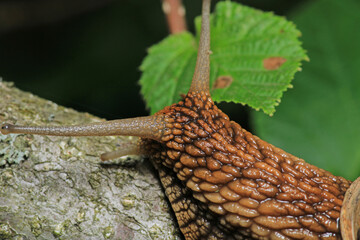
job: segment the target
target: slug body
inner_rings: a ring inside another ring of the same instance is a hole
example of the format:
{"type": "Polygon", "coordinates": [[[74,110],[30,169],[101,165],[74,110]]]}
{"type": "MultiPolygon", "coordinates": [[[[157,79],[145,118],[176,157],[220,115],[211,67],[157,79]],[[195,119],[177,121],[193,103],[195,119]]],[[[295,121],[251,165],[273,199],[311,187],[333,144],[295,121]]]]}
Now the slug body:
{"type": "Polygon", "coordinates": [[[157,114],[165,116],[166,127],[160,143],[152,142],[153,157],[155,164],[159,170],[161,179],[178,220],[181,229],[187,239],[340,239],[339,224],[340,212],[345,193],[350,184],[345,178],[335,176],[277,148],[246,131],[215,106],[209,95],[203,92],[198,93],[192,92],[187,95],[184,100],[165,109],[157,114]]]}
{"type": "Polygon", "coordinates": [[[345,193],[350,186],[351,182],[307,163],[303,160],[281,150],[253,135],[234,122],[215,105],[209,93],[210,51],[210,29],[209,24],[210,0],[203,0],[202,28],[198,58],[192,84],[188,93],[180,102],[167,107],[153,116],[131,119],[117,120],[94,124],[63,127],[28,127],[5,124],[0,129],[3,134],[14,133],[22,133],[71,136],[128,135],[141,137],[139,142],[115,152],[103,154],[102,159],[107,160],[131,153],[140,153],[149,156],[157,169],[167,196],[175,213],[180,228],[186,239],[337,239],[341,239],[339,221],[345,193]]]}

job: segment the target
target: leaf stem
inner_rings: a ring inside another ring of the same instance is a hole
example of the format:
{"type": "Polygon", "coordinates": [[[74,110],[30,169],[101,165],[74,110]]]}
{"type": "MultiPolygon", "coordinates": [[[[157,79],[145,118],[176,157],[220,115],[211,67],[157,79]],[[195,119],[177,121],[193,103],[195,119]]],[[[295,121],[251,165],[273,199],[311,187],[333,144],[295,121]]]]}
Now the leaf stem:
{"type": "Polygon", "coordinates": [[[166,17],[170,33],[173,34],[179,33],[187,30],[185,16],[185,8],[184,8],[181,0],[163,0],[162,4],[162,8],[166,17]]]}

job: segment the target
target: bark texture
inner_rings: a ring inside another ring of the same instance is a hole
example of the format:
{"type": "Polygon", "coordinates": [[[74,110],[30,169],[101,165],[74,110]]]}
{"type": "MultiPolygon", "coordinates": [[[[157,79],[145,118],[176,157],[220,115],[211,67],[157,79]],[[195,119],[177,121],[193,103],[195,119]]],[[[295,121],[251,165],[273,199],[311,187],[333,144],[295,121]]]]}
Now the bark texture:
{"type": "MultiPolygon", "coordinates": [[[[158,180],[156,172],[149,161],[138,158],[130,157],[120,160],[122,164],[100,165],[99,155],[104,152],[115,150],[117,145],[125,141],[131,141],[130,137],[81,137],[77,138],[24,135],[0,135],[0,239],[140,239],[181,239],[179,232],[158,180]]],[[[0,122],[37,125],[49,124],[53,125],[87,123],[102,120],[86,113],[80,113],[16,89],[9,83],[0,81],[0,122]]]]}

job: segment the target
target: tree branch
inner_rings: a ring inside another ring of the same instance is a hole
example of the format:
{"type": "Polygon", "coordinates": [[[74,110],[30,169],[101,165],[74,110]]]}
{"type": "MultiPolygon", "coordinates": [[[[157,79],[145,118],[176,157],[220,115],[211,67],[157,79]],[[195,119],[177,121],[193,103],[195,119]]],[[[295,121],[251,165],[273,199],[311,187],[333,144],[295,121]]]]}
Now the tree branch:
{"type": "MultiPolygon", "coordinates": [[[[104,152],[115,150],[117,144],[131,140],[127,137],[81,137],[77,138],[24,135],[0,135],[0,239],[14,239],[21,236],[32,239],[90,239],[180,239],[178,229],[170,213],[169,207],[159,183],[156,172],[147,160],[141,160],[135,167],[125,167],[117,165],[100,165],[99,155],[104,152]]],[[[5,122],[27,124],[47,124],[56,125],[74,123],[87,123],[101,120],[86,113],[79,113],[73,110],[65,108],[14,88],[10,83],[0,82],[0,122],[5,122]]]]}

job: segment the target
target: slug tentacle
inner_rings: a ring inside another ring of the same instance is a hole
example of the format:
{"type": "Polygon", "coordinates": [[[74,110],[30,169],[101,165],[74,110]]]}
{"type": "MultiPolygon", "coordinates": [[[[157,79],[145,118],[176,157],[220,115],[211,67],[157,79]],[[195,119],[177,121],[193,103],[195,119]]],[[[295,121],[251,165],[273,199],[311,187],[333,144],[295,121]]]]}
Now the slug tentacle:
{"type": "Polygon", "coordinates": [[[159,140],[162,136],[165,125],[164,117],[159,115],[154,116],[142,117],[108,121],[81,125],[65,126],[25,126],[6,124],[0,125],[0,132],[3,134],[18,133],[43,135],[62,136],[115,136],[119,135],[143,137],[155,140],[159,140]]]}
{"type": "Polygon", "coordinates": [[[210,12],[211,0],[204,0],[203,2],[202,11],[201,32],[198,52],[196,66],[192,81],[191,88],[190,86],[189,92],[198,92],[203,91],[207,93],[209,92],[210,67],[210,53],[211,55],[210,48],[210,12]]]}
{"type": "Polygon", "coordinates": [[[123,143],[118,146],[118,150],[101,154],[100,158],[101,158],[102,161],[107,161],[121,157],[127,155],[142,155],[147,156],[147,152],[143,150],[142,142],[140,138],[136,138],[138,139],[132,139],[132,141],[123,143]]]}

